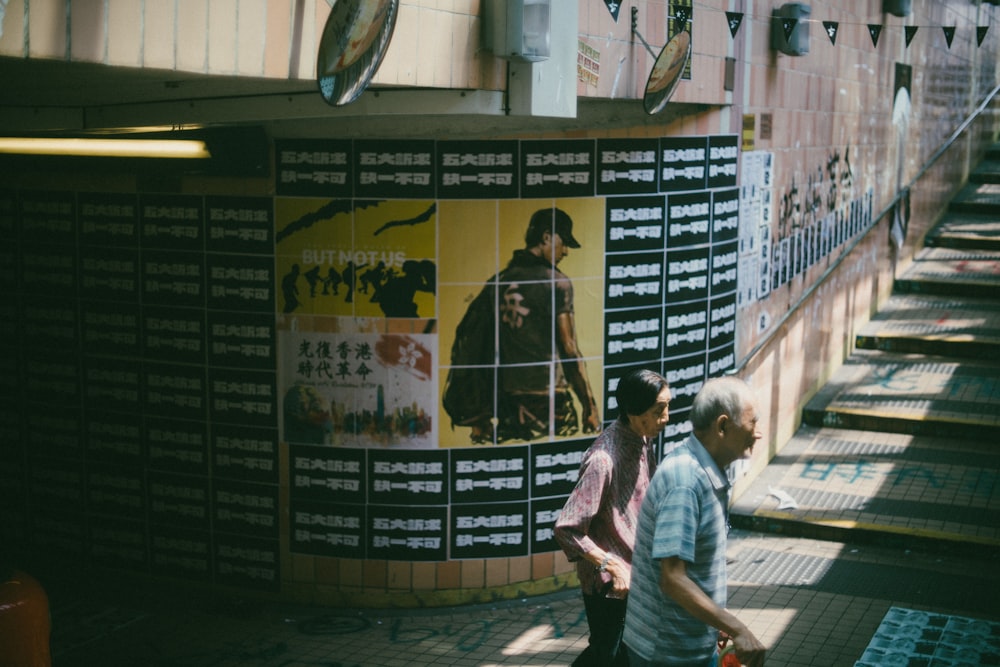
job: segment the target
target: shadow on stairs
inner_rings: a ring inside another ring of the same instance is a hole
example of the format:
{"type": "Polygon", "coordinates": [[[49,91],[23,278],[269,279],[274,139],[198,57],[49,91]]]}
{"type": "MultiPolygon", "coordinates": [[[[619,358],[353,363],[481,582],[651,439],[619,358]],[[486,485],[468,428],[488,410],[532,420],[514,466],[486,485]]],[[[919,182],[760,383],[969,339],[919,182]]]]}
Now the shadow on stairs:
{"type": "Polygon", "coordinates": [[[893,293],[879,313],[856,335],[856,350],[804,409],[802,428],[732,505],[731,517],[734,527],[810,538],[919,548],[1000,552],[1000,448],[995,444],[1000,430],[1000,152],[991,153],[949,205],[947,213],[929,235],[910,267],[895,280],[893,293]]]}

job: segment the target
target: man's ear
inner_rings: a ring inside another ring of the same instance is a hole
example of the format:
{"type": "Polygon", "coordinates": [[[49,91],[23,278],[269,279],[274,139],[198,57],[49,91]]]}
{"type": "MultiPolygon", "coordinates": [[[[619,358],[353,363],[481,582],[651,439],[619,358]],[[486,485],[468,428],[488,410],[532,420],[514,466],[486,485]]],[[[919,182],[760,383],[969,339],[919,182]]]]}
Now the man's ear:
{"type": "Polygon", "coordinates": [[[720,435],[724,436],[726,428],[729,424],[729,417],[724,414],[718,416],[716,422],[717,426],[717,430],[720,435]]]}

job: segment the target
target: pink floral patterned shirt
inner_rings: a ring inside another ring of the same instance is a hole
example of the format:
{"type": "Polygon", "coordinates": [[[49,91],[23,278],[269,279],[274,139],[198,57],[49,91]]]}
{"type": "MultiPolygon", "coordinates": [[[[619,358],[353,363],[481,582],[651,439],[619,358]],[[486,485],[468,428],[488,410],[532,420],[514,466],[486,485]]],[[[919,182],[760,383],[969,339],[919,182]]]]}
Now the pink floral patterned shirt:
{"type": "Polygon", "coordinates": [[[623,561],[630,570],[640,507],[656,464],[652,461],[651,446],[619,419],[598,436],[583,457],[576,486],[568,498],[555,523],[555,538],[570,561],[576,563],[582,591],[586,594],[616,597],[610,591],[611,575],[602,573],[591,563],[583,558],[584,554],[598,547],[623,561]]]}

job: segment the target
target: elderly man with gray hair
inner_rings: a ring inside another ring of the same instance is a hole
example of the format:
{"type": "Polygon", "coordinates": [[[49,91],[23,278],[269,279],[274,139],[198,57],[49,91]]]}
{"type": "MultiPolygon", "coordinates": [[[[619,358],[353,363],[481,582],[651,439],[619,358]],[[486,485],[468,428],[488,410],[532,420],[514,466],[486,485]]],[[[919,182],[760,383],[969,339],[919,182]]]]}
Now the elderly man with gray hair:
{"type": "Polygon", "coordinates": [[[760,436],[756,403],[749,385],[736,377],[709,379],[695,397],[690,413],[693,434],[664,457],[651,481],[640,512],[632,565],[631,587],[623,639],[629,650],[631,667],[709,667],[718,661],[718,639],[730,637],[738,659],[749,667],[764,666],[765,647],[741,620],[727,610],[726,552],[730,484],[725,469],[736,460],[749,457],[760,436]]]}

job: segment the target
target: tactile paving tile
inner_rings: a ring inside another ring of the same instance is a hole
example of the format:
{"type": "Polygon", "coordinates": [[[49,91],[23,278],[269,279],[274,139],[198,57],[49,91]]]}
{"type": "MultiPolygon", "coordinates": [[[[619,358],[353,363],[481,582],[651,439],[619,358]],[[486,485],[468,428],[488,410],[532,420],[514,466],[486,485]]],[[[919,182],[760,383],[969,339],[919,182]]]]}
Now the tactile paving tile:
{"type": "MultiPolygon", "coordinates": [[[[858,521],[870,528],[892,526],[926,530],[933,526],[949,525],[947,531],[938,529],[941,534],[950,533],[956,535],[974,535],[985,538],[996,538],[998,534],[997,526],[1000,519],[1000,512],[977,506],[962,505],[954,506],[937,498],[931,497],[925,502],[921,500],[905,499],[913,488],[909,487],[895,489],[891,486],[884,494],[858,495],[798,487],[789,484],[781,488],[799,504],[796,513],[814,520],[828,517],[832,521],[842,521],[851,515],[868,521],[858,521]],[[897,498],[885,496],[902,496],[897,498]]],[[[948,487],[958,486],[957,482],[948,487]]]]}
{"type": "Polygon", "coordinates": [[[927,240],[929,245],[946,245],[939,240],[945,237],[961,237],[988,241],[1000,239],[1000,223],[995,216],[957,213],[948,213],[930,234],[927,240]]]}
{"type": "MultiPolygon", "coordinates": [[[[896,398],[890,395],[875,395],[872,390],[855,392],[843,392],[837,397],[836,401],[827,407],[828,412],[835,413],[839,412],[891,419],[908,419],[927,422],[933,421],[962,423],[969,425],[996,425],[1000,422],[995,401],[984,401],[980,406],[968,400],[953,400],[943,399],[932,395],[926,398],[896,398]]],[[[919,387],[914,386],[912,392],[921,393],[919,387]]]]}
{"type": "Polygon", "coordinates": [[[969,464],[977,470],[996,468],[1000,471],[1000,452],[990,445],[980,446],[977,440],[965,442],[953,439],[921,439],[900,434],[892,438],[875,439],[873,435],[865,432],[856,432],[858,439],[852,439],[818,436],[812,442],[806,455],[812,459],[832,456],[844,461],[851,458],[868,459],[883,457],[895,463],[938,463],[946,465],[969,464]]]}
{"type": "Polygon", "coordinates": [[[970,175],[970,180],[977,183],[993,183],[997,182],[996,178],[1000,176],[1000,161],[993,159],[986,159],[979,164],[970,175]]]}
{"type": "Polygon", "coordinates": [[[995,262],[1000,260],[1000,252],[992,250],[974,249],[944,248],[936,247],[934,248],[926,248],[920,251],[915,258],[915,263],[931,261],[939,261],[958,262],[959,266],[955,270],[960,273],[972,270],[971,262],[995,262]]]}
{"type": "Polygon", "coordinates": [[[943,283],[955,285],[1000,285],[1000,252],[977,251],[938,247],[926,249],[900,277],[896,283],[900,286],[923,282],[932,283],[943,283]]]}
{"type": "Polygon", "coordinates": [[[947,296],[919,295],[894,295],[881,307],[879,311],[859,332],[858,336],[883,336],[891,334],[930,335],[955,338],[959,336],[970,342],[982,339],[1000,339],[1000,302],[983,299],[956,298],[947,296]]]}
{"type": "Polygon", "coordinates": [[[811,453],[830,454],[840,456],[880,456],[885,455],[896,457],[903,455],[906,451],[907,442],[890,443],[832,437],[818,436],[813,441],[809,449],[811,453]]]}
{"type": "Polygon", "coordinates": [[[813,430],[806,428],[790,442],[779,463],[773,462],[734,503],[732,516],[781,521],[787,530],[826,529],[859,528],[895,536],[934,536],[955,542],[1000,545],[1000,488],[996,484],[1000,471],[1000,453],[989,439],[947,436],[931,437],[894,433],[824,428],[813,430]]]}
{"type": "Polygon", "coordinates": [[[850,423],[851,416],[908,420],[912,422],[960,424],[975,428],[1000,424],[1000,365],[974,360],[965,362],[928,359],[917,355],[859,354],[850,358],[834,375],[829,383],[806,408],[806,413],[812,423],[820,414],[824,425],[879,430],[877,423],[850,423]]]}
{"type": "Polygon", "coordinates": [[[736,561],[727,567],[727,576],[731,581],[750,584],[782,586],[787,585],[813,585],[820,581],[836,560],[812,555],[789,553],[781,553],[764,549],[746,549],[741,551],[736,561]]]}
{"type": "Polygon", "coordinates": [[[970,183],[963,188],[949,204],[949,208],[953,210],[988,210],[994,207],[1000,206],[1000,185],[992,183],[970,183]]]}
{"type": "Polygon", "coordinates": [[[945,233],[958,234],[966,234],[994,238],[1000,236],[1000,223],[994,216],[978,215],[970,215],[954,214],[946,217],[935,232],[938,236],[945,233]]]}

